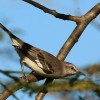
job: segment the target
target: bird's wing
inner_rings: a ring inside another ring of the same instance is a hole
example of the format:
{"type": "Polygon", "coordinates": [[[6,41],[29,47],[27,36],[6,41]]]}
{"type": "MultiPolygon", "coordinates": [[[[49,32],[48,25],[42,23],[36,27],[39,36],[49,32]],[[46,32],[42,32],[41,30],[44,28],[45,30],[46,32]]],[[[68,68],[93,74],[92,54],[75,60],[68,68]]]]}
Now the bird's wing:
{"type": "Polygon", "coordinates": [[[42,50],[38,49],[39,48],[32,47],[31,49],[30,47],[29,53],[32,57],[33,54],[35,58],[35,61],[39,67],[41,67],[45,72],[50,73],[50,74],[54,72],[53,66],[49,63],[44,55],[42,50]]]}
{"type": "Polygon", "coordinates": [[[53,66],[49,63],[43,53],[43,51],[30,45],[26,43],[24,46],[24,47],[21,48],[21,52],[24,53],[25,57],[26,56],[33,61],[42,69],[47,73],[51,73],[50,74],[54,72],[53,66]]]}

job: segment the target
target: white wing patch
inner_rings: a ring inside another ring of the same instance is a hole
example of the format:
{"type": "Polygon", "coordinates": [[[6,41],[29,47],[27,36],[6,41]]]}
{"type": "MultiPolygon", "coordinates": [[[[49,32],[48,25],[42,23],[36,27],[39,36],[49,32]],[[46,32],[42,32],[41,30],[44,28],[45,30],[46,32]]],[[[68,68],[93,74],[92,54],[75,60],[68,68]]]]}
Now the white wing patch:
{"type": "Polygon", "coordinates": [[[43,67],[39,60],[35,60],[38,66],[42,68],[43,68],[43,67]]]}
{"type": "Polygon", "coordinates": [[[11,41],[12,39],[12,44],[16,46],[21,46],[18,41],[12,38],[11,41]]]}
{"type": "Polygon", "coordinates": [[[39,74],[45,75],[46,74],[36,63],[29,59],[29,58],[26,57],[22,59],[24,60],[24,61],[29,68],[31,68],[31,69],[39,74]]]}

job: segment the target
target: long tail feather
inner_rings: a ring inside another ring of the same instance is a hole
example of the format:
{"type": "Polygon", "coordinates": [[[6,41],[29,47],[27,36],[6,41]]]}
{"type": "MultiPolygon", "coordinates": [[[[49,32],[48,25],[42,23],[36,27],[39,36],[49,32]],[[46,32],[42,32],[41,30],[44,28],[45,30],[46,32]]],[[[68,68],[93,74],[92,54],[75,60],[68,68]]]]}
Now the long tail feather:
{"type": "Polygon", "coordinates": [[[0,27],[11,37],[17,37],[13,35],[5,26],[0,23],[0,27]]]}
{"type": "Polygon", "coordinates": [[[0,27],[9,35],[12,41],[13,45],[16,45],[21,44],[22,46],[23,42],[23,41],[11,33],[5,26],[0,23],[0,27]]]}

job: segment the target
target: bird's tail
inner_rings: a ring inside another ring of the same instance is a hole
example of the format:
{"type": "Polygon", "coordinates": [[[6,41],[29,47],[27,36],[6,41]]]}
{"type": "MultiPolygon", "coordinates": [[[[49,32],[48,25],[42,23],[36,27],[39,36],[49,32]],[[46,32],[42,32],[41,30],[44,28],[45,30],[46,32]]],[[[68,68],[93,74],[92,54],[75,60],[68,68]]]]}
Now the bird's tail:
{"type": "Polygon", "coordinates": [[[15,37],[14,36],[5,26],[0,23],[0,27],[11,37],[15,37]]]}
{"type": "Polygon", "coordinates": [[[23,43],[23,41],[11,33],[5,26],[0,23],[0,27],[9,35],[12,41],[12,44],[16,46],[21,46],[23,43]]]}

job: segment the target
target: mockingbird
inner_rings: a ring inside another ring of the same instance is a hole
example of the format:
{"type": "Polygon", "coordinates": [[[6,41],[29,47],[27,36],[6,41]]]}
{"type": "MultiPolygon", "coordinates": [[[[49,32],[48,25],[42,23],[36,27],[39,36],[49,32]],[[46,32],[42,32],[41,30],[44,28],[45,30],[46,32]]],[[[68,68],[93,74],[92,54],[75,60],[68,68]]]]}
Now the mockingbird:
{"type": "Polygon", "coordinates": [[[0,23],[0,27],[10,36],[12,43],[12,44],[15,48],[15,49],[19,55],[20,57],[20,62],[22,70],[22,72],[24,75],[25,77],[24,68],[23,70],[23,65],[25,65],[31,69],[33,71],[39,75],[44,77],[47,78],[51,78],[53,79],[67,77],[65,76],[72,75],[78,73],[82,73],[75,67],[76,66],[68,62],[63,62],[57,59],[56,57],[49,53],[45,51],[39,49],[23,41],[14,35],[5,27],[0,23]]]}

